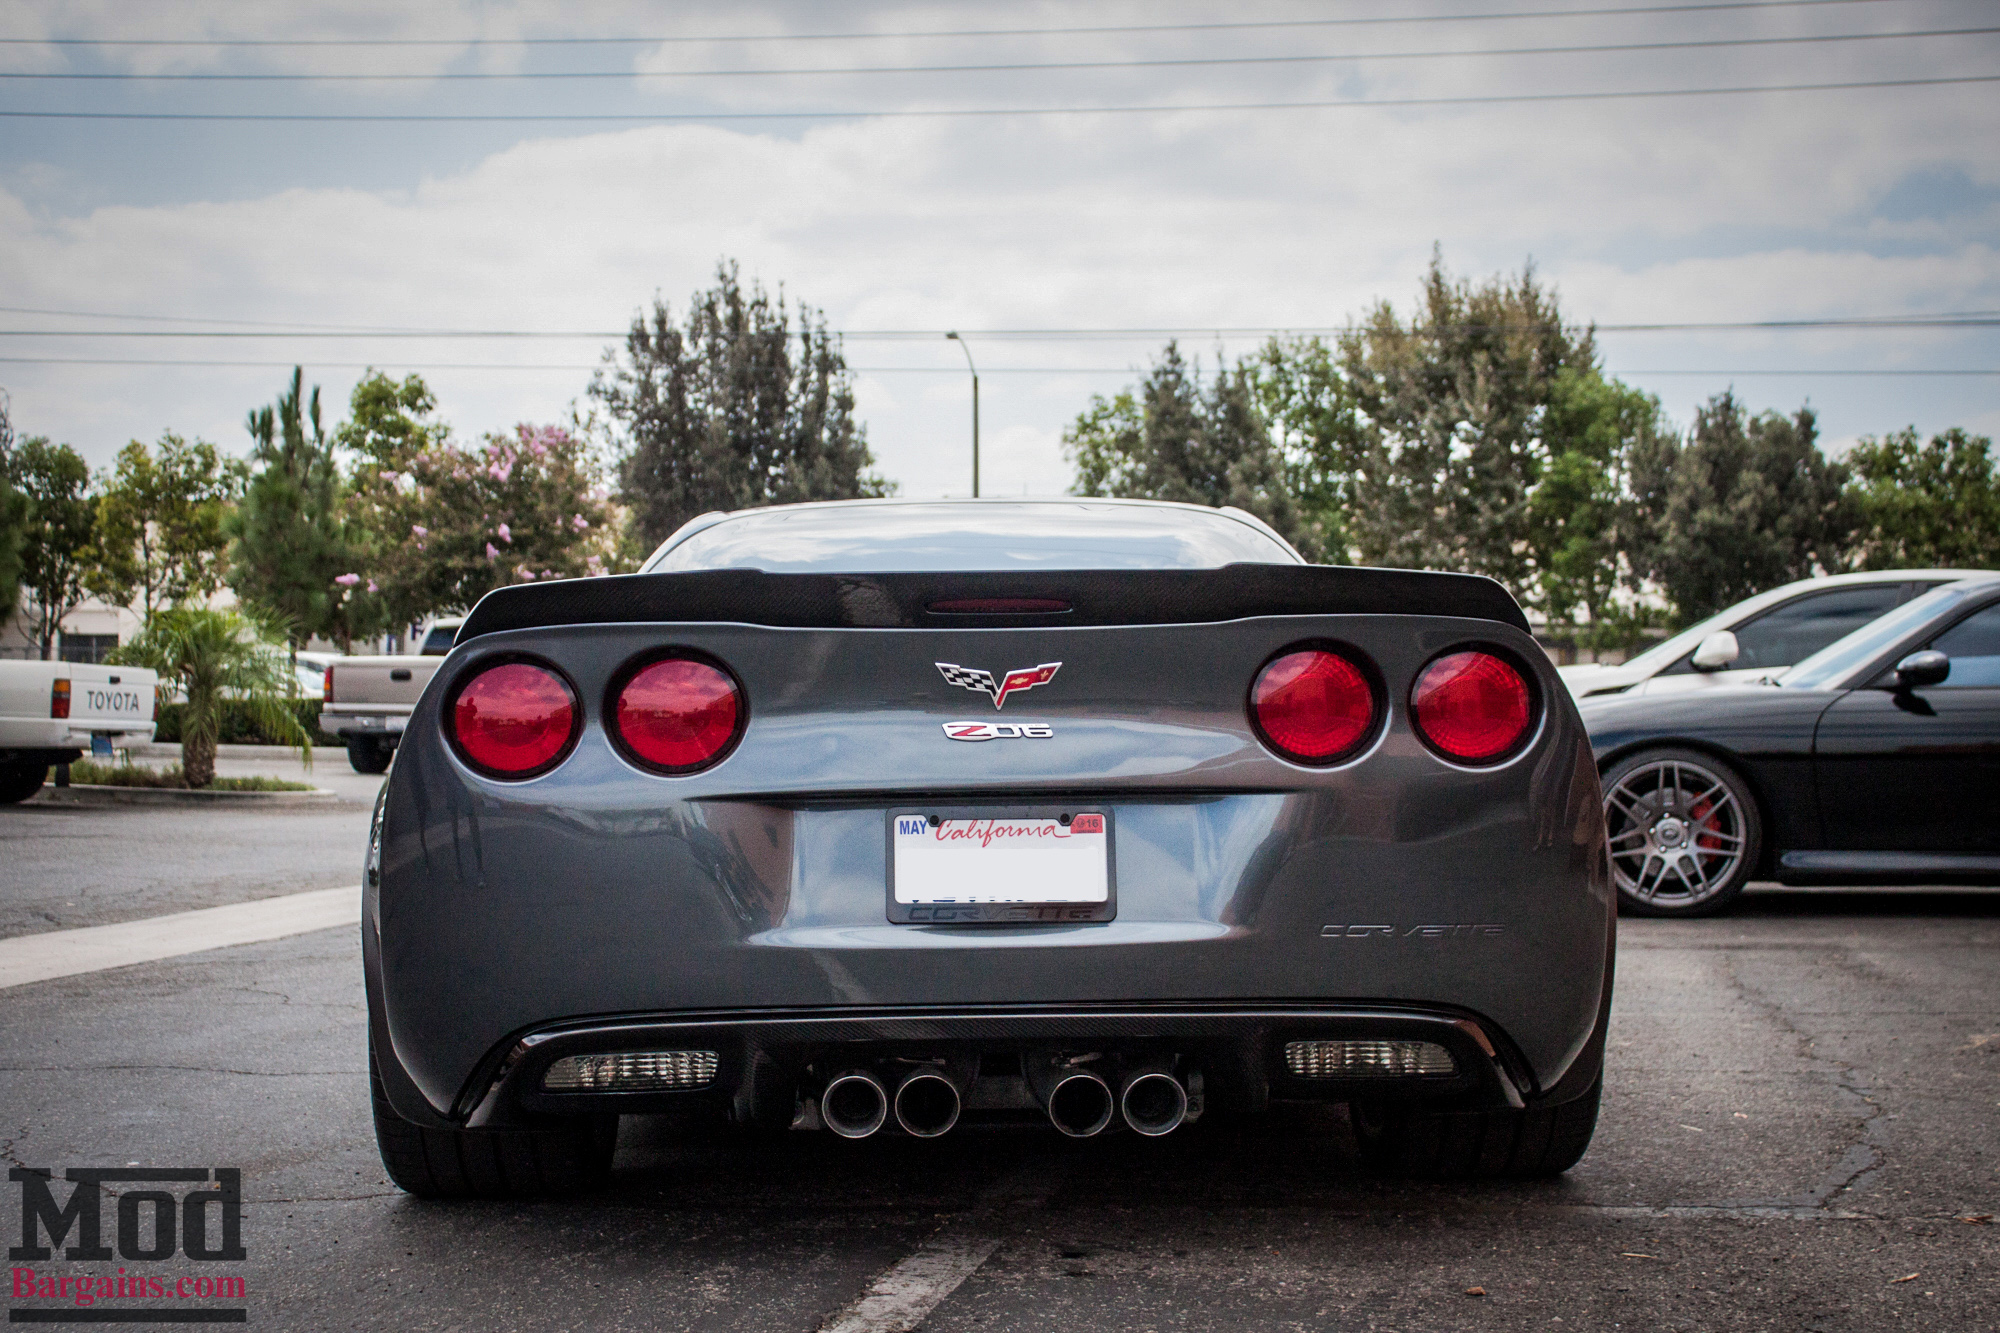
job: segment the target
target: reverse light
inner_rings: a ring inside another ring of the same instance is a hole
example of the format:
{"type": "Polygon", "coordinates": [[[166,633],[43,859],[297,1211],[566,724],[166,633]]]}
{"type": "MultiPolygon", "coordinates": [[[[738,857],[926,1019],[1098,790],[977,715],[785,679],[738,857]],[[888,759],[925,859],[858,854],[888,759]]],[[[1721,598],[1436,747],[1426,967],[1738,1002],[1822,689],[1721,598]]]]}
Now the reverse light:
{"type": "Polygon", "coordinates": [[[585,1055],[564,1057],[552,1063],[542,1079],[543,1090],[554,1092],[626,1092],[677,1090],[704,1087],[714,1080],[719,1063],[717,1053],[704,1050],[667,1050],[585,1055]]]}
{"type": "Polygon", "coordinates": [[[473,767],[495,778],[520,779],[538,775],[554,767],[568,751],[581,727],[581,711],[570,685],[554,671],[533,662],[505,661],[476,672],[458,687],[447,708],[447,733],[461,757],[473,767]]]}
{"type": "Polygon", "coordinates": [[[1495,761],[1512,753],[1529,732],[1534,702],[1528,683],[1519,670],[1500,656],[1477,650],[1459,650],[1437,658],[1422,670],[1411,694],[1411,715],[1420,737],[1448,758],[1474,764],[1495,761]]]}
{"type": "Polygon", "coordinates": [[[51,690],[50,711],[49,715],[51,719],[68,719],[71,714],[71,680],[59,677],[52,682],[51,690]]]}
{"type": "Polygon", "coordinates": [[[1451,1076],[1458,1070],[1447,1048],[1432,1042],[1401,1040],[1333,1040],[1329,1041],[1296,1041],[1285,1044],[1285,1057],[1288,1070],[1295,1076],[1306,1078],[1393,1076],[1451,1076]]]}
{"type": "Polygon", "coordinates": [[[630,674],[616,691],[610,713],[611,733],[630,759],[654,771],[683,775],[711,766],[727,754],[741,734],[746,714],[742,694],[733,677],[715,663],[692,657],[670,657],[649,662],[630,674]]]}
{"type": "Polygon", "coordinates": [[[1303,648],[1287,652],[1267,663],[1257,676],[1250,695],[1250,717],[1264,744],[1289,760],[1308,765],[1327,765],[1348,757],[1373,733],[1378,710],[1375,691],[1361,668],[1342,654],[1323,648],[1303,648]]]}

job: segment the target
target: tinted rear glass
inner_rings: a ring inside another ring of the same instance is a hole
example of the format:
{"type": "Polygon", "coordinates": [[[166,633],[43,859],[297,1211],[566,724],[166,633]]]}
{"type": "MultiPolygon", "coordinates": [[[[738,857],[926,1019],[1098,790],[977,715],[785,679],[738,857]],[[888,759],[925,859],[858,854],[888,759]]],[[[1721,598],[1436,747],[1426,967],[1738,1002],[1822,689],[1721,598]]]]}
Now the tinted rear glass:
{"type": "Polygon", "coordinates": [[[2000,605],[1992,605],[1971,615],[1935,639],[1930,646],[1951,658],[1950,672],[1944,683],[1946,687],[2000,687],[2000,605]]]}
{"type": "Polygon", "coordinates": [[[1295,552],[1258,528],[1221,512],[1074,501],[865,505],[849,507],[780,507],[737,515],[696,532],[656,557],[646,568],[660,572],[746,568],[772,573],[995,571],[1019,569],[1200,569],[1239,563],[1302,564],[1295,552]]]}

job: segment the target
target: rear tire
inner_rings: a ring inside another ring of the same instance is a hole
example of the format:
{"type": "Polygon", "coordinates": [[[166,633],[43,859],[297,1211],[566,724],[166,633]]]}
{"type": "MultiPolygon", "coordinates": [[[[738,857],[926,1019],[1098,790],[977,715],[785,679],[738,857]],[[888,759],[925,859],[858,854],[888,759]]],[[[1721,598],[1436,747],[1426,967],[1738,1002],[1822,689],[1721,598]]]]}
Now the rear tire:
{"type": "Polygon", "coordinates": [[[350,764],[354,771],[365,774],[380,774],[386,772],[390,765],[394,750],[385,742],[371,738],[349,739],[345,742],[350,764]]]}
{"type": "Polygon", "coordinates": [[[1557,1176],[1575,1165],[1585,1153],[1594,1134],[1602,1091],[1602,1073],[1582,1097],[1555,1106],[1468,1112],[1437,1111],[1410,1104],[1355,1103],[1351,1108],[1354,1130],[1364,1163],[1384,1175],[1438,1180],[1529,1179],[1557,1176]]]}
{"type": "Polygon", "coordinates": [[[595,1117],[558,1128],[531,1130],[432,1129],[406,1120],[388,1102],[371,1040],[370,1067],[374,1125],[381,1158],[392,1181],[405,1191],[423,1199],[520,1199],[578,1192],[600,1184],[607,1178],[615,1144],[617,1117],[595,1117]]]}
{"type": "Polygon", "coordinates": [[[28,799],[41,789],[47,778],[49,765],[40,763],[0,765],[0,804],[16,804],[28,799]]]}

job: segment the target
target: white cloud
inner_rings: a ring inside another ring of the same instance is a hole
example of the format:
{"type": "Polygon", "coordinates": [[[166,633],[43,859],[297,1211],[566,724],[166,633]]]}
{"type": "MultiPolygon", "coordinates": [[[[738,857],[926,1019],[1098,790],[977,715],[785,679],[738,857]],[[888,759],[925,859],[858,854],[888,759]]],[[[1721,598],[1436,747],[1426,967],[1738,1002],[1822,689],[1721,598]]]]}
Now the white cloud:
{"type": "MultiPolygon", "coordinates": [[[[421,153],[393,190],[322,183],[222,200],[67,207],[52,178],[75,163],[22,164],[0,196],[0,304],[370,327],[618,329],[656,290],[677,307],[723,256],[825,309],[842,329],[1336,325],[1378,297],[1407,303],[1434,240],[1460,273],[1516,268],[1531,253],[1576,316],[1604,321],[1766,318],[2000,307],[2000,259],[1991,243],[1991,210],[1883,209],[1905,182],[1928,173],[1959,176],[1990,193],[2000,176],[1990,152],[2000,108],[1983,90],[1938,90],[1479,108],[1002,119],[885,119],[781,127],[681,125],[526,137],[463,168],[423,170],[421,153]]],[[[302,361],[338,404],[361,362],[424,371],[462,432],[559,416],[590,372],[452,370],[459,361],[594,363],[601,342],[4,340],[3,355],[302,361]]],[[[240,448],[243,412],[275,395],[282,369],[0,366],[20,427],[69,439],[101,464],[126,439],[172,427],[240,448]]],[[[1045,344],[972,339],[983,375],[989,490],[1060,489],[1059,432],[1092,392],[1113,389],[1157,349],[1151,342],[1045,344]],[[1104,376],[1011,374],[1009,367],[1112,367],[1104,376]]],[[[881,465],[913,495],[964,488],[967,423],[963,357],[942,342],[849,344],[856,366],[929,365],[940,375],[862,374],[859,397],[881,465]]],[[[1853,366],[1993,356],[1994,339],[1913,334],[1607,339],[1615,363],[1640,369],[1853,366]]],[[[1773,383],[1779,406],[1812,394],[1837,439],[1896,426],[1993,422],[1995,380],[1773,383]]],[[[1365,85],[1325,70],[1102,76],[1090,95],[1141,100],[1497,87],[1502,74],[1485,65],[1389,71],[1365,85]]],[[[1791,66],[1714,60],[1666,67],[1656,60],[1594,67],[1632,83],[1786,76],[1791,66]]],[[[424,32],[533,30],[551,10],[518,5],[443,9],[424,32]]],[[[1040,101],[1075,94],[1076,83],[945,87],[932,82],[896,97],[1040,101]]],[[[326,11],[325,31],[394,29],[391,8],[360,0],[326,11]]],[[[1650,381],[1679,412],[1725,383],[1650,381]]],[[[963,12],[914,10],[871,15],[875,24],[962,24],[963,12]]],[[[644,28],[649,6],[592,12],[595,31],[644,28]]],[[[871,85],[789,97],[853,104],[871,85]]],[[[271,31],[300,31],[300,11],[278,11],[271,31]]],[[[711,59],[704,47],[644,59],[711,59]]],[[[911,58],[901,46],[867,59],[911,58]]]]}

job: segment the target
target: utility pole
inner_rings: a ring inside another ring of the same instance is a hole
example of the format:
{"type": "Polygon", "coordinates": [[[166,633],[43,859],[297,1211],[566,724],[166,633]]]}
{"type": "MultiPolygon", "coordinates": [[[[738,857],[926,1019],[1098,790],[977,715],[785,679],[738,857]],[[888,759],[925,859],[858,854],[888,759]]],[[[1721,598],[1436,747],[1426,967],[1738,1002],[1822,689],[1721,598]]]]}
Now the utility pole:
{"type": "Polygon", "coordinates": [[[979,443],[980,426],[979,395],[979,381],[975,365],[967,344],[957,331],[950,331],[945,335],[947,339],[957,342],[966,356],[971,375],[972,397],[972,497],[978,499],[980,492],[979,443]]]}

